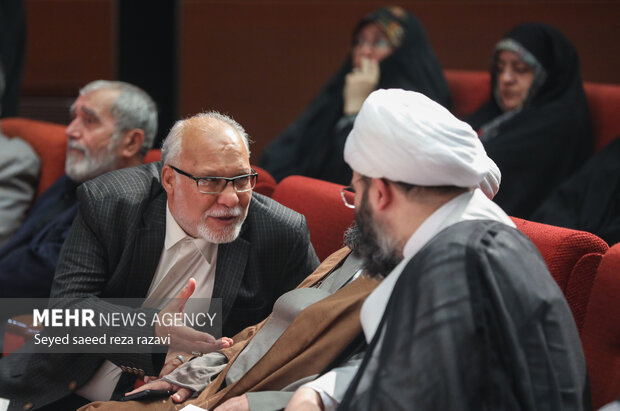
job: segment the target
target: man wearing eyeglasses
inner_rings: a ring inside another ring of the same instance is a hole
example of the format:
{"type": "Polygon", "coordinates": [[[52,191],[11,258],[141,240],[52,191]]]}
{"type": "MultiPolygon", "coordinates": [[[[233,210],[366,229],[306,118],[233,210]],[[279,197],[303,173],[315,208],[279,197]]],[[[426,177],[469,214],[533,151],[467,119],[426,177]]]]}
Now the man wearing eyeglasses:
{"type": "MultiPolygon", "coordinates": [[[[279,295],[296,286],[318,266],[318,260],[309,239],[309,232],[304,217],[266,197],[252,192],[258,175],[250,167],[248,138],[244,128],[231,118],[215,112],[209,112],[176,122],[162,146],[162,162],[111,173],[83,184],[78,191],[79,212],[62,251],[51,296],[55,298],[72,297],[90,297],[99,313],[110,308],[97,302],[97,298],[124,297],[146,298],[146,302],[178,296],[187,302],[186,306],[164,307],[161,312],[197,312],[209,309],[194,303],[206,298],[222,298],[223,335],[233,335],[245,327],[266,318],[279,295]]],[[[163,367],[153,354],[135,354],[110,357],[103,362],[92,355],[58,355],[40,360],[46,362],[45,370],[54,370],[54,375],[31,375],[27,382],[46,392],[34,398],[13,392],[12,405],[37,407],[49,404],[50,409],[73,409],[90,401],[115,399],[132,388],[136,376],[155,376],[167,373],[196,355],[228,346],[231,340],[225,338],[218,341],[208,334],[183,327],[166,327],[155,325],[150,335],[165,336],[168,332],[181,350],[170,348],[163,367]]]]}

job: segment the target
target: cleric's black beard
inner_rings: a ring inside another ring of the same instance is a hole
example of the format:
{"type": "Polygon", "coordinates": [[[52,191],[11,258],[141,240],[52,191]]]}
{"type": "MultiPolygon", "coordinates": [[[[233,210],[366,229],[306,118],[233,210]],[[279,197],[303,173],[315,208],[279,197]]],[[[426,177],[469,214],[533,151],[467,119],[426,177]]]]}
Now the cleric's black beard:
{"type": "Polygon", "coordinates": [[[381,279],[388,275],[401,260],[397,255],[393,246],[388,244],[388,239],[381,240],[370,210],[367,199],[367,192],[365,191],[358,211],[355,216],[355,225],[348,230],[354,230],[356,242],[354,250],[355,255],[362,258],[365,273],[371,277],[381,279]]]}
{"type": "Polygon", "coordinates": [[[347,228],[344,234],[344,243],[347,247],[351,249],[353,254],[358,257],[360,257],[356,251],[357,248],[361,239],[360,230],[355,222],[348,228],[347,228]]]}

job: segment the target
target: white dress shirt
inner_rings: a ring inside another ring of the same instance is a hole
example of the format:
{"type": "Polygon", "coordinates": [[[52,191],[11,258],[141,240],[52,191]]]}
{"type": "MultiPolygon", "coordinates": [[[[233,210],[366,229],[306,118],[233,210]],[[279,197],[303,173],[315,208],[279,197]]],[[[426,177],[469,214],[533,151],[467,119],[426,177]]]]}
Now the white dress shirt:
{"type": "MultiPolygon", "coordinates": [[[[207,312],[209,308],[205,303],[205,299],[211,298],[213,292],[218,245],[201,238],[194,238],[185,233],[175,220],[166,203],[166,229],[164,245],[161,256],[147,295],[144,305],[161,309],[163,300],[176,297],[191,277],[196,278],[196,290],[185,306],[185,313],[207,312]]],[[[106,401],[110,399],[122,372],[118,366],[111,362],[106,360],[92,378],[75,393],[92,401],[106,401]]]]}
{"type": "MultiPolygon", "coordinates": [[[[459,195],[442,206],[424,221],[408,240],[403,249],[403,259],[368,297],[361,308],[360,319],[366,340],[369,344],[372,340],[383,315],[392,291],[404,268],[423,246],[444,229],[459,222],[470,220],[493,220],[515,227],[509,216],[498,206],[486,197],[479,188],[459,195]]],[[[355,361],[342,367],[336,368],[304,386],[315,389],[321,396],[325,410],[335,410],[342,399],[346,390],[356,373],[361,361],[355,361]]],[[[376,351],[368,364],[368,375],[373,375],[376,368],[376,351]]]]}

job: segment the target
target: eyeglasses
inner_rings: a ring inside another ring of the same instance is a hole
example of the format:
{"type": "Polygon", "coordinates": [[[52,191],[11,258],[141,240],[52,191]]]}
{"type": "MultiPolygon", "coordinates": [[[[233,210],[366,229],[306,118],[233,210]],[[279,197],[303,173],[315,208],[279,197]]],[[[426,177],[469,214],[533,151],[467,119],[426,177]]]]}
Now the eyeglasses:
{"type": "Polygon", "coordinates": [[[193,179],[196,183],[199,192],[206,194],[219,194],[224,191],[228,183],[231,182],[234,188],[237,193],[246,192],[252,190],[256,185],[258,174],[255,170],[251,169],[252,173],[229,178],[227,177],[213,177],[209,176],[205,177],[196,177],[171,165],[169,165],[174,171],[189,178],[193,179]]]}
{"type": "Polygon", "coordinates": [[[359,37],[354,39],[353,43],[353,47],[362,47],[367,45],[371,48],[384,49],[391,47],[391,44],[387,38],[381,37],[371,40],[359,37]]]}
{"type": "Polygon", "coordinates": [[[351,194],[355,195],[355,190],[353,186],[346,186],[348,187],[343,187],[340,192],[343,201],[345,206],[352,209],[355,209],[355,205],[347,200],[347,194],[349,194],[349,197],[352,197],[351,194]]]}

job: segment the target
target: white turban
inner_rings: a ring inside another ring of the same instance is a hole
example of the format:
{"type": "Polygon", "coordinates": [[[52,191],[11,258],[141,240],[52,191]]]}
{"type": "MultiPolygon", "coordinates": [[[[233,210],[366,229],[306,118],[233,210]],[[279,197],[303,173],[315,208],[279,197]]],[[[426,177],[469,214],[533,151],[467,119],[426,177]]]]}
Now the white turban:
{"type": "Polygon", "coordinates": [[[386,178],[392,181],[424,186],[453,186],[473,188],[478,187],[491,199],[499,188],[501,174],[497,166],[487,155],[475,131],[466,123],[457,119],[447,109],[420,93],[398,89],[381,90],[372,92],[364,103],[357,117],[345,144],[344,155],[345,160],[352,169],[363,175],[374,178],[386,178]]]}

